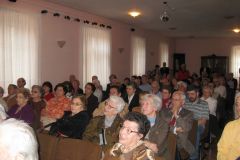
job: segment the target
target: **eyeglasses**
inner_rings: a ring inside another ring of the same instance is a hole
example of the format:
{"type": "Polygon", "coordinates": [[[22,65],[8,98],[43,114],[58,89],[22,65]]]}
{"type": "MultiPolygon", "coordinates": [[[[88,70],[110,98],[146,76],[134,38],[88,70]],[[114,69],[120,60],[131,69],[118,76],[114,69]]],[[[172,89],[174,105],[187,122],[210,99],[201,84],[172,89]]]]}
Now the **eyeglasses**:
{"type": "Polygon", "coordinates": [[[121,128],[120,127],[121,130],[125,129],[127,133],[127,134],[136,133],[138,134],[139,132],[131,130],[130,128],[126,127],[121,124],[120,126],[121,128]]]}
{"type": "Polygon", "coordinates": [[[82,106],[84,104],[78,103],[71,103],[71,105],[76,106],[82,106]]]}
{"type": "Polygon", "coordinates": [[[112,109],[116,109],[117,108],[113,106],[108,102],[110,101],[105,101],[105,106],[107,106],[112,109]]]}

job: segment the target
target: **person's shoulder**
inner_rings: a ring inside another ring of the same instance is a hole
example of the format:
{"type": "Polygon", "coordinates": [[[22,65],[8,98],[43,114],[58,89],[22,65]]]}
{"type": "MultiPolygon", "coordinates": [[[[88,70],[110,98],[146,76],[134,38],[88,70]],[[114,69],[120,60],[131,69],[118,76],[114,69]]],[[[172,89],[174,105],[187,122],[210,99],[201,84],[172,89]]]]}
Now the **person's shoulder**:
{"type": "Polygon", "coordinates": [[[199,99],[198,103],[202,105],[207,105],[209,104],[205,101],[201,99],[199,99]]]}
{"type": "Polygon", "coordinates": [[[146,147],[143,143],[142,145],[138,146],[135,150],[134,156],[135,155],[137,155],[138,158],[136,159],[143,160],[147,159],[150,160],[154,160],[155,158],[154,152],[146,147]]]}
{"type": "Polygon", "coordinates": [[[240,124],[240,119],[236,119],[236,120],[231,121],[227,123],[224,130],[227,129],[232,129],[239,126],[240,124]]]}

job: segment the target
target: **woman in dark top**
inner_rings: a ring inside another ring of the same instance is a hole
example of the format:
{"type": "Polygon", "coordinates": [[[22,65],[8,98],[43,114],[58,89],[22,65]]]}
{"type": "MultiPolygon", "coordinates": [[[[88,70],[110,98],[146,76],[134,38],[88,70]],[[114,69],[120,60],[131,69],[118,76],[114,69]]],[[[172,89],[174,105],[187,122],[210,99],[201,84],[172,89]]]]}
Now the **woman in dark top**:
{"type": "Polygon", "coordinates": [[[32,127],[36,130],[40,128],[41,128],[42,125],[41,124],[40,120],[41,114],[41,110],[46,107],[46,102],[42,99],[43,91],[42,87],[38,85],[33,85],[32,87],[31,94],[31,98],[29,102],[30,105],[32,105],[34,113],[35,118],[32,127]]]}
{"type": "Polygon", "coordinates": [[[85,130],[85,129],[89,122],[89,118],[88,114],[86,110],[86,100],[85,96],[82,95],[78,96],[79,95],[72,97],[71,106],[71,111],[65,111],[63,117],[52,124],[49,134],[55,135],[72,138],[81,139],[82,139],[82,135],[85,130]]]}
{"type": "Polygon", "coordinates": [[[87,99],[87,111],[90,117],[92,117],[92,114],[94,110],[98,107],[98,98],[93,94],[96,88],[94,84],[92,83],[87,83],[85,86],[85,95],[87,99]]]}
{"type": "Polygon", "coordinates": [[[32,125],[34,120],[34,115],[33,108],[29,103],[28,105],[29,96],[30,98],[30,93],[28,89],[22,88],[23,89],[18,89],[17,96],[17,104],[11,108],[8,112],[9,118],[14,118],[20,120],[22,120],[30,125],[32,125]]]}

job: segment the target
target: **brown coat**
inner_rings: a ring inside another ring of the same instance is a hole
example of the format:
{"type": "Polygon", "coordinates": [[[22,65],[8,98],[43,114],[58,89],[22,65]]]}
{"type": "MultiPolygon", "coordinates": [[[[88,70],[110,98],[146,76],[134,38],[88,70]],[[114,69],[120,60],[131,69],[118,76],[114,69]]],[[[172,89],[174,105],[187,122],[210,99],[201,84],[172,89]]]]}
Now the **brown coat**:
{"type": "MultiPolygon", "coordinates": [[[[195,148],[188,138],[188,135],[191,129],[192,129],[193,119],[193,113],[190,111],[183,108],[182,108],[180,112],[179,111],[179,116],[176,120],[176,124],[175,127],[180,127],[184,130],[183,131],[182,133],[177,133],[177,146],[180,150],[182,148],[190,154],[190,155],[196,152],[195,148]]],[[[169,124],[169,123],[171,120],[173,115],[171,111],[167,109],[163,109],[161,113],[161,117],[169,124]]],[[[170,129],[173,133],[174,130],[174,127],[170,127],[170,129]]]]}
{"type": "MultiPolygon", "coordinates": [[[[92,119],[86,129],[83,135],[83,140],[87,140],[94,143],[99,144],[100,140],[100,134],[101,134],[103,129],[105,128],[104,123],[105,116],[99,116],[92,119]]],[[[118,138],[119,134],[120,127],[123,121],[121,117],[118,115],[117,115],[112,124],[111,127],[105,129],[105,134],[106,144],[103,144],[103,150],[105,151],[110,148],[116,143],[118,142],[119,136],[118,138]]]]}
{"type": "Polygon", "coordinates": [[[168,123],[162,119],[161,118],[158,112],[156,118],[155,123],[150,129],[148,135],[148,140],[152,143],[158,144],[157,145],[158,151],[157,156],[163,157],[167,158],[169,153],[168,154],[167,147],[167,137],[169,129],[168,123]]]}

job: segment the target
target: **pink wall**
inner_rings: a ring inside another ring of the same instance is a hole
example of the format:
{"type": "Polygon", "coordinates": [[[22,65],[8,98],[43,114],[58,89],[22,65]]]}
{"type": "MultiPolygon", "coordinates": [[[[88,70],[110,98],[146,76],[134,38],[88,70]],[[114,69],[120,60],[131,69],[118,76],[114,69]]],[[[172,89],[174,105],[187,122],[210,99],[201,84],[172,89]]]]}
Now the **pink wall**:
{"type": "Polygon", "coordinates": [[[231,51],[231,47],[235,45],[240,45],[240,38],[196,38],[192,39],[188,38],[177,38],[175,44],[176,42],[175,51],[178,53],[185,53],[186,55],[185,59],[187,67],[191,73],[195,72],[199,74],[199,70],[201,65],[201,56],[206,56],[214,54],[218,56],[230,56],[231,51]]]}
{"type": "Polygon", "coordinates": [[[41,81],[49,80],[55,84],[67,79],[70,74],[76,74],[81,81],[82,77],[81,69],[79,67],[80,60],[79,51],[80,44],[79,37],[79,24],[75,22],[66,20],[62,17],[57,18],[52,16],[52,14],[43,15],[39,14],[42,9],[47,9],[53,12],[57,11],[60,13],[65,13],[73,17],[78,17],[81,19],[86,19],[100,23],[108,24],[112,26],[112,52],[111,65],[112,73],[116,73],[121,81],[125,76],[130,76],[131,66],[130,55],[131,57],[131,48],[130,43],[132,34],[139,35],[146,38],[147,46],[147,55],[146,70],[152,69],[159,61],[159,42],[165,42],[170,44],[170,53],[172,53],[174,49],[174,40],[169,38],[163,37],[159,33],[146,30],[136,27],[136,32],[129,32],[132,26],[87,13],[78,11],[73,9],[39,0],[20,0],[16,3],[11,3],[9,2],[0,0],[0,6],[11,9],[31,14],[36,13],[40,15],[42,22],[41,59],[41,81]],[[57,40],[63,40],[67,42],[63,48],[59,48],[57,45],[57,40]],[[122,53],[119,52],[119,48],[125,48],[122,53]]]}

